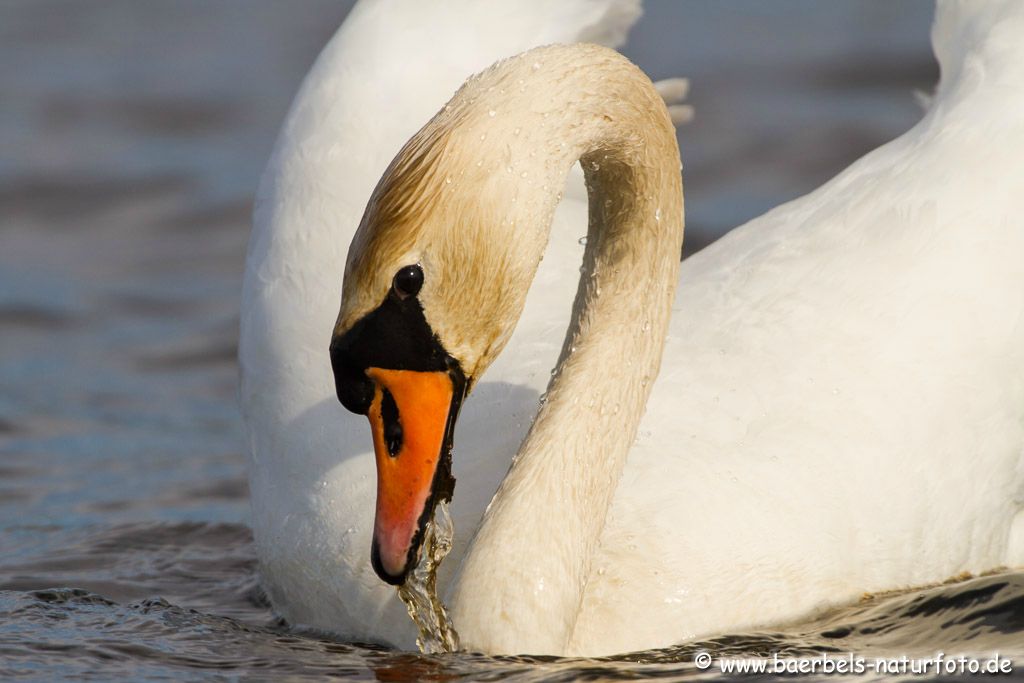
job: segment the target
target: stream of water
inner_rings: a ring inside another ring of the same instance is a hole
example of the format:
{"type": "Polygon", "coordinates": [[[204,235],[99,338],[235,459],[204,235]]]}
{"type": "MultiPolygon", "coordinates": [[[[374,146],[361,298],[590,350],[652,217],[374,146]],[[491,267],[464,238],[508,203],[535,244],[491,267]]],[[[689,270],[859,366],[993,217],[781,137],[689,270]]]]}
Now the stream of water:
{"type": "Polygon", "coordinates": [[[458,635],[437,592],[436,581],[438,568],[451,549],[454,535],[454,530],[447,503],[441,500],[436,506],[432,519],[427,523],[419,563],[409,574],[406,580],[397,590],[418,630],[417,646],[423,654],[453,653],[459,650],[459,640],[458,635]]]}

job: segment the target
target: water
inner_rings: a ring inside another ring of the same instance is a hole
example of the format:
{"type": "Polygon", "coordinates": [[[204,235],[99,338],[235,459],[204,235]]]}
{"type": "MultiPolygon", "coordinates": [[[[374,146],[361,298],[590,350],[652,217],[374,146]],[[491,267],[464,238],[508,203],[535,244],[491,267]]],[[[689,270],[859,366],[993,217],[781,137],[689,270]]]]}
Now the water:
{"type": "MultiPolygon", "coordinates": [[[[260,592],[251,536],[240,422],[235,405],[237,310],[252,191],[291,96],[314,55],[345,15],[347,3],[305,0],[301,6],[267,1],[12,0],[0,8],[0,256],[0,680],[148,680],[333,677],[396,680],[467,678],[546,680],[712,677],[692,663],[701,650],[718,656],[851,651],[867,655],[1001,650],[1024,658],[1024,574],[1010,572],[900,595],[884,596],[769,632],[724,635],[701,643],[601,660],[491,657],[462,653],[422,656],[291,629],[276,618],[260,592]]],[[[651,4],[648,18],[637,27],[629,54],[657,78],[690,75],[697,117],[680,136],[687,173],[688,247],[691,251],[731,226],[818,185],[861,154],[906,128],[918,114],[911,89],[928,88],[937,74],[927,51],[928,6],[921,3],[716,3],[651,4]]]]}
{"type": "MultiPolygon", "coordinates": [[[[589,660],[530,657],[489,657],[475,654],[417,655],[346,642],[316,634],[294,632],[273,620],[250,580],[254,566],[247,530],[239,525],[180,525],[109,529],[105,534],[114,544],[96,536],[80,546],[77,555],[64,555],[76,565],[135,565],[137,573],[106,582],[102,594],[79,587],[0,591],[0,676],[47,680],[53,677],[142,680],[252,677],[307,676],[391,680],[445,680],[458,677],[539,681],[630,679],[639,675],[669,678],[696,678],[715,674],[697,670],[693,657],[704,651],[720,657],[778,654],[791,656],[861,652],[872,658],[903,655],[933,656],[936,651],[1021,653],[1021,633],[1024,629],[1024,574],[993,575],[952,586],[870,600],[811,622],[782,630],[730,635],[662,650],[589,660]],[[119,590],[131,593],[148,583],[153,598],[116,597],[119,590]],[[220,580],[224,590],[215,601],[208,592],[220,580]],[[221,561],[222,553],[235,557],[235,564],[221,561]],[[188,587],[194,576],[198,586],[188,587]]],[[[25,576],[25,583],[46,584],[41,575],[25,576]]]]}
{"type": "Polygon", "coordinates": [[[398,587],[398,592],[418,630],[417,644],[419,651],[425,654],[453,653],[459,650],[459,637],[438,594],[436,579],[438,568],[451,549],[454,532],[453,523],[449,514],[447,502],[441,501],[436,506],[432,518],[428,521],[424,534],[420,560],[402,585],[398,587]]]}

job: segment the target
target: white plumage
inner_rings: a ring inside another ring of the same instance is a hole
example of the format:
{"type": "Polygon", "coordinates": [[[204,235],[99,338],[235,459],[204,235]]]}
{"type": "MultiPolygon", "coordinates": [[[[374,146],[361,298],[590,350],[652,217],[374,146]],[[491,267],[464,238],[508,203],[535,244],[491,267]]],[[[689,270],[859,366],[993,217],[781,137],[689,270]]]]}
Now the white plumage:
{"type": "MultiPolygon", "coordinates": [[[[926,117],[911,131],[863,158],[823,187],[746,224],[684,263],[660,375],[616,493],[566,653],[598,654],[671,644],[692,636],[783,620],[872,591],[925,584],[968,571],[1024,562],[1024,177],[1017,169],[1024,147],[1024,7],[996,2],[942,4],[933,34],[943,80],[926,117]]],[[[249,437],[254,528],[264,579],[275,607],[291,622],[411,648],[415,632],[392,588],[379,581],[369,563],[374,491],[373,457],[365,421],[344,412],[335,397],[327,349],[339,300],[345,253],[372,187],[396,151],[470,72],[538,43],[621,38],[637,11],[632,2],[445,4],[443,8],[394,1],[360,4],[321,56],[294,103],[260,190],[246,274],[241,338],[242,402],[249,437]]],[[[445,586],[531,421],[558,354],[576,285],[587,208],[575,186],[559,208],[548,249],[513,339],[467,401],[454,439],[456,548],[443,567],[445,586]]]]}

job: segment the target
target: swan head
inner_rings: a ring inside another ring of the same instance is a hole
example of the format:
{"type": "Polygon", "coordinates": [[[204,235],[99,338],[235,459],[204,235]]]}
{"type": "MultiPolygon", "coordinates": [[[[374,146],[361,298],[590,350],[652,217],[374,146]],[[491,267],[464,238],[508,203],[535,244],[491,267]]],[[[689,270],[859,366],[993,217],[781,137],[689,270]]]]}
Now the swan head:
{"type": "Polygon", "coordinates": [[[369,418],[378,474],[377,503],[371,556],[375,571],[384,581],[398,585],[417,562],[424,530],[437,501],[451,498],[454,484],[450,464],[452,433],[461,402],[472,384],[506,344],[524,304],[526,291],[541,256],[523,242],[532,236],[543,250],[547,225],[540,217],[525,216],[529,202],[525,200],[510,213],[507,189],[493,179],[498,170],[475,162],[488,152],[481,147],[471,113],[444,110],[404,147],[374,190],[348,254],[342,294],[342,303],[330,350],[337,394],[346,409],[369,418]],[[514,220],[539,222],[538,231],[501,230],[514,220]]]}

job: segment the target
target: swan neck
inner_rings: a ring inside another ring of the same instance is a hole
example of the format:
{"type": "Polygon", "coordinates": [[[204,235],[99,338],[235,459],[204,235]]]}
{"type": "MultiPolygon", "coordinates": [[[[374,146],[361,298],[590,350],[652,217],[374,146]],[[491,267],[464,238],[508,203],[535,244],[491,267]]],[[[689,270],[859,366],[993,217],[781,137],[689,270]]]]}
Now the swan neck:
{"type": "MultiPolygon", "coordinates": [[[[542,406],[506,477],[492,501],[464,561],[452,592],[453,620],[467,646],[488,651],[564,654],[571,648],[573,629],[611,503],[659,365],[678,273],[683,228],[680,166],[674,131],[663,103],[646,77],[623,57],[604,49],[580,46],[533,51],[557,89],[548,92],[546,102],[557,116],[550,116],[528,136],[537,168],[558,167],[562,180],[573,160],[581,160],[589,193],[588,240],[577,294],[563,351],[542,406]]],[[[546,190],[526,198],[520,186],[518,206],[542,206],[548,227],[558,195],[546,190]]],[[[529,253],[529,240],[519,247],[529,253]]]]}

